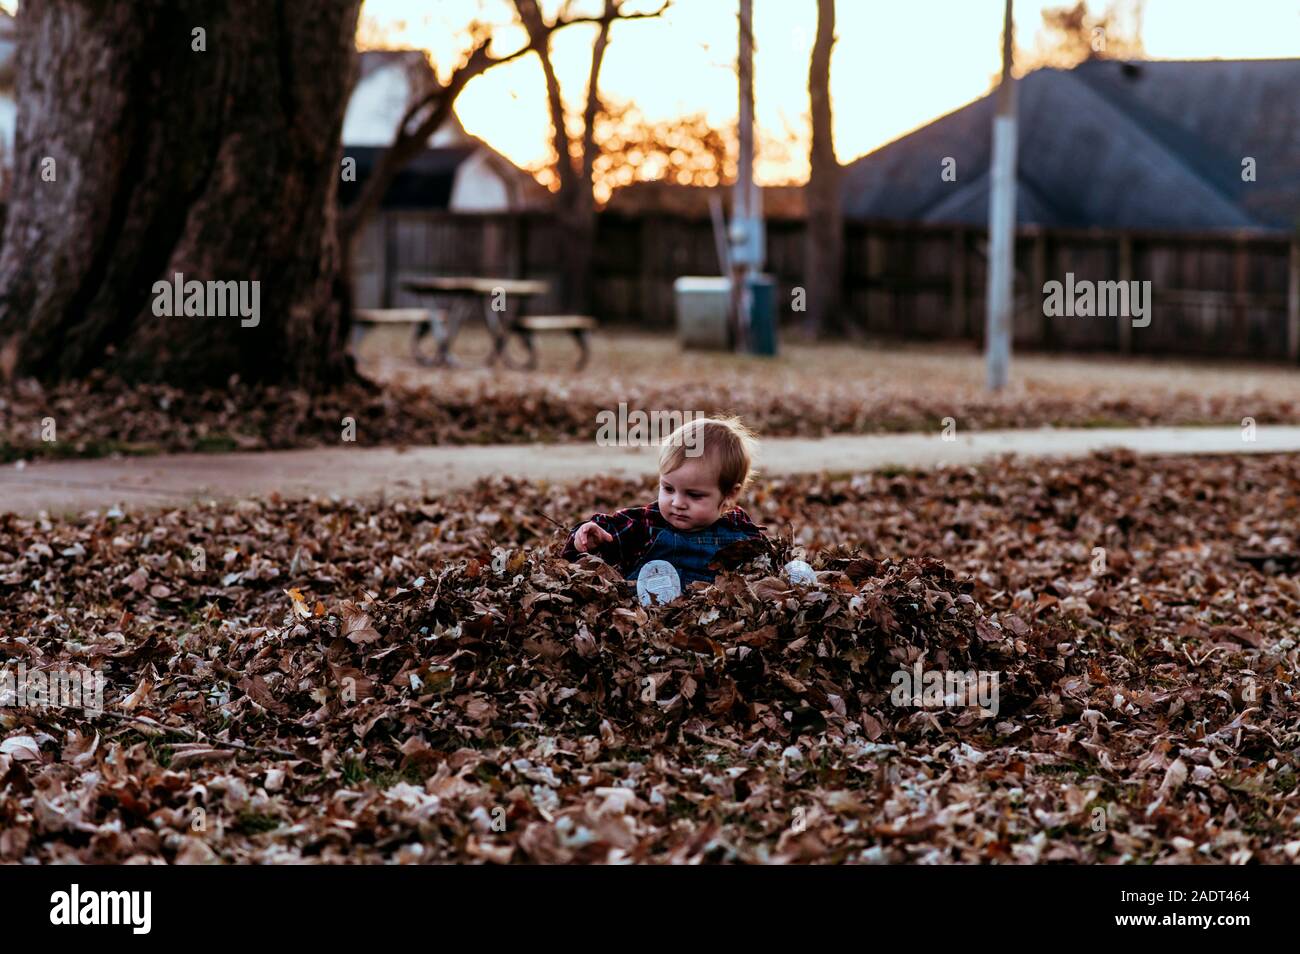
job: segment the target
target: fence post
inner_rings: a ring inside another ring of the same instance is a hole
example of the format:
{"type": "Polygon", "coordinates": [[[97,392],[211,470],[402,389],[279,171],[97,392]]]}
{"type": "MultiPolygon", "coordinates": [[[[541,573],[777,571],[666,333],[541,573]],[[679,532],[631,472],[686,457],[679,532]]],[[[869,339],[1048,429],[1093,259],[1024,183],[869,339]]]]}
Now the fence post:
{"type": "Polygon", "coordinates": [[[1300,358],[1300,237],[1293,237],[1290,243],[1288,293],[1287,351],[1289,360],[1295,364],[1300,358]]]}
{"type": "Polygon", "coordinates": [[[640,288],[641,314],[640,319],[643,327],[649,327],[659,323],[662,316],[657,308],[659,297],[655,286],[658,270],[653,259],[660,246],[658,223],[653,214],[647,214],[641,218],[639,223],[640,259],[641,266],[639,280],[640,288]]]}
{"type": "Polygon", "coordinates": [[[1034,238],[1032,254],[1032,285],[1029,291],[1030,302],[1036,302],[1040,317],[1038,346],[1048,349],[1053,343],[1052,319],[1047,315],[1043,302],[1043,289],[1047,281],[1047,236],[1041,225],[1037,230],[1034,238]]]}
{"type": "Polygon", "coordinates": [[[509,225],[507,240],[508,254],[507,275],[512,278],[525,278],[522,266],[521,236],[524,228],[525,217],[521,211],[513,211],[508,220],[509,225]]]}
{"type": "Polygon", "coordinates": [[[951,277],[951,293],[955,336],[966,339],[970,334],[967,297],[966,256],[966,240],[964,228],[956,228],[953,234],[953,251],[951,277]]]}
{"type": "Polygon", "coordinates": [[[1249,295],[1248,291],[1249,277],[1249,251],[1245,237],[1238,234],[1235,244],[1232,318],[1230,335],[1234,342],[1233,350],[1241,354],[1248,354],[1247,342],[1248,334],[1246,307],[1249,295]]]}
{"type": "MultiPolygon", "coordinates": [[[[869,226],[866,239],[866,253],[867,283],[865,327],[871,331],[873,322],[877,320],[877,313],[883,314],[885,310],[882,306],[884,295],[879,277],[883,271],[884,253],[882,236],[875,226],[869,226]]],[[[891,321],[882,329],[887,333],[896,331],[891,321]]],[[[879,325],[876,330],[881,330],[879,325]]]]}
{"type": "Polygon", "coordinates": [[[382,307],[386,309],[393,307],[393,290],[395,282],[396,246],[395,212],[388,211],[380,213],[382,224],[381,246],[382,250],[382,307]]]}
{"type": "MultiPolygon", "coordinates": [[[[1131,236],[1125,234],[1121,234],[1118,241],[1118,261],[1119,279],[1125,288],[1132,287],[1127,284],[1133,280],[1133,248],[1131,236]]],[[[1118,343],[1119,351],[1125,354],[1132,353],[1132,320],[1127,316],[1121,316],[1117,323],[1118,343]]],[[[1151,302],[1147,301],[1147,308],[1151,309],[1151,302]]]]}
{"type": "Polygon", "coordinates": [[[526,213],[517,218],[515,228],[515,272],[517,278],[528,278],[529,269],[528,262],[528,233],[533,221],[526,213]]]}

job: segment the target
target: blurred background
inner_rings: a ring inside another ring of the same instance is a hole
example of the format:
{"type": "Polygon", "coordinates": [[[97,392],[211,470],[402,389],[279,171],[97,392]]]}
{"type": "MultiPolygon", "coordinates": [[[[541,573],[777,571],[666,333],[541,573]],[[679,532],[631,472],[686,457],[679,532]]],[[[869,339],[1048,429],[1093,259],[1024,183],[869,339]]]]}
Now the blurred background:
{"type": "Polygon", "coordinates": [[[591,375],[664,346],[756,354],[824,385],[817,342],[866,346],[846,374],[867,378],[886,355],[914,379],[908,348],[938,348],[950,367],[933,388],[957,380],[1023,388],[1026,378],[983,372],[978,351],[1002,348],[1084,362],[1123,357],[1135,382],[1151,376],[1145,360],[1300,362],[1300,61],[1291,56],[1300,21],[1295,0],[1156,0],[881,3],[819,0],[338,0],[318,6],[290,4],[288,21],[270,22],[255,4],[124,4],[92,19],[66,2],[26,7],[9,0],[0,16],[0,167],[8,222],[0,268],[0,371],[49,383],[81,379],[95,369],[187,386],[240,378],[326,389],[350,378],[353,357],[368,377],[438,387],[485,363],[565,371],[576,340],[591,375]],[[158,322],[150,311],[152,282],[173,276],[260,281],[269,320],[258,326],[158,322]],[[1081,281],[1151,282],[1154,321],[1138,330],[1127,320],[1052,317],[1044,306],[1045,285],[1070,275],[1081,281]],[[988,241],[998,179],[993,129],[1003,110],[1016,122],[1006,167],[1007,241],[988,241]]]}

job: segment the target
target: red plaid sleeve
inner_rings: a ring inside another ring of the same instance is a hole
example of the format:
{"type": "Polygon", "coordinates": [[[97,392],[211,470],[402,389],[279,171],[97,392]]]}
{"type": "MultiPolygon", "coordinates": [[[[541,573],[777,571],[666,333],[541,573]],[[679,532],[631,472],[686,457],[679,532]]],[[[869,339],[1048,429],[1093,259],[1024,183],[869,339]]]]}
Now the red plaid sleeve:
{"type": "Polygon", "coordinates": [[[766,526],[755,524],[743,508],[736,507],[724,515],[722,519],[735,529],[739,530],[752,537],[765,536],[766,526]]]}
{"type": "MultiPolygon", "coordinates": [[[[587,519],[595,523],[615,538],[611,541],[601,544],[587,553],[599,556],[626,575],[650,544],[656,511],[646,506],[622,509],[609,514],[597,512],[587,519]]],[[[575,536],[580,524],[571,531],[563,551],[563,557],[573,561],[582,555],[575,546],[575,536]]]]}

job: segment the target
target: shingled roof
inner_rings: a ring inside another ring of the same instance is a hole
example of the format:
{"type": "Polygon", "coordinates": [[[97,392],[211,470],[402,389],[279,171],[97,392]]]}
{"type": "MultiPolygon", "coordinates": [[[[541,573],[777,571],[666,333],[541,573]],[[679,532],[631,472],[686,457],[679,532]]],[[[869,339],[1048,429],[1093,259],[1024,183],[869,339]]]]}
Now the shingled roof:
{"type": "MultiPolygon", "coordinates": [[[[1041,69],[1020,80],[1017,218],[1021,224],[1148,229],[1293,229],[1300,221],[1300,59],[1231,61],[1089,61],[1071,70],[1041,69]],[[1242,181],[1242,159],[1254,157],[1256,182],[1242,181]]],[[[991,94],[847,165],[843,180],[845,214],[851,217],[987,225],[991,126],[995,105],[991,94]],[[956,181],[943,181],[940,173],[945,156],[956,160],[956,181]]]]}

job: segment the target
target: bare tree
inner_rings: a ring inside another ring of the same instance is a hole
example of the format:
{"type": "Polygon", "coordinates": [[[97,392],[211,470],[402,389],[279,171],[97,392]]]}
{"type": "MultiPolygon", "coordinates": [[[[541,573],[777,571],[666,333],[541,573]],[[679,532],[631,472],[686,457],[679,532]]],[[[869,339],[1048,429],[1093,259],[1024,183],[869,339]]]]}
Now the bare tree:
{"type": "Polygon", "coordinates": [[[834,151],[829,80],[832,51],[835,40],[835,0],[818,0],[817,32],[810,61],[809,84],[811,115],[810,176],[805,188],[807,216],[804,274],[806,298],[805,328],[810,335],[817,336],[828,330],[841,330],[840,311],[843,259],[843,220],[841,200],[841,168],[834,151]]]}
{"type": "MultiPolygon", "coordinates": [[[[669,3],[653,13],[623,13],[620,2],[607,1],[601,15],[574,15],[568,2],[554,19],[547,21],[532,0],[516,1],[517,14],[527,33],[527,43],[510,53],[498,56],[489,52],[492,45],[491,26],[476,22],[470,25],[471,50],[445,83],[437,82],[411,102],[397,127],[392,144],[382,153],[358,196],[340,215],[340,244],[347,255],[365,223],[373,215],[396,176],[425,149],[428,141],[450,117],[456,100],[470,81],[492,68],[537,52],[546,77],[549,109],[554,123],[558,114],[560,134],[553,140],[558,151],[562,143],[566,151],[556,155],[571,155],[557,81],[550,60],[550,38],[556,31],[579,24],[596,24],[599,28],[592,63],[592,90],[598,78],[608,40],[609,25],[616,20],[659,16],[669,3]]],[[[580,233],[573,247],[581,256],[581,226],[586,216],[591,218],[590,232],[594,237],[594,208],[590,207],[592,168],[597,150],[589,148],[591,134],[582,135],[582,154],[593,156],[575,173],[570,164],[556,161],[560,185],[559,196],[561,225],[568,230],[577,225],[580,233]],[[575,197],[584,191],[579,183],[586,181],[587,209],[575,197]]],[[[591,130],[600,107],[599,99],[589,93],[583,128],[591,130]]],[[[586,258],[569,262],[571,270],[589,270],[591,244],[588,240],[586,258]]]]}
{"type": "Polygon", "coordinates": [[[536,0],[514,0],[516,9],[529,37],[531,50],[538,55],[546,82],[548,108],[550,113],[558,183],[556,217],[566,243],[563,261],[561,297],[567,307],[575,311],[589,311],[591,301],[591,269],[596,225],[593,180],[598,147],[595,141],[597,118],[601,110],[599,78],[608,46],[610,25],[615,21],[659,17],[668,9],[671,0],[663,0],[661,7],[649,12],[629,12],[624,10],[625,0],[604,0],[603,14],[595,20],[599,26],[594,42],[581,127],[576,136],[570,134],[559,83],[551,60],[549,39],[556,25],[546,21],[536,0]]]}
{"type": "Polygon", "coordinates": [[[550,35],[564,28],[580,24],[600,24],[607,30],[609,21],[605,16],[571,15],[565,10],[551,22],[544,22],[536,35],[530,31],[528,41],[518,49],[503,55],[489,53],[492,43],[492,26],[477,21],[469,25],[470,50],[445,83],[437,82],[436,75],[429,87],[419,93],[408,106],[394,133],[393,141],[379,158],[356,199],[344,209],[340,219],[340,234],[345,246],[350,243],[379,206],[384,195],[398,174],[427,147],[428,140],[450,119],[457,97],[471,81],[494,67],[512,62],[549,44],[550,35]]]}

